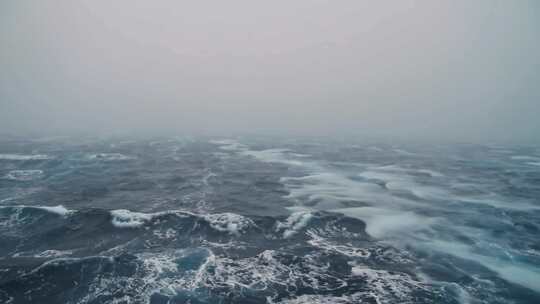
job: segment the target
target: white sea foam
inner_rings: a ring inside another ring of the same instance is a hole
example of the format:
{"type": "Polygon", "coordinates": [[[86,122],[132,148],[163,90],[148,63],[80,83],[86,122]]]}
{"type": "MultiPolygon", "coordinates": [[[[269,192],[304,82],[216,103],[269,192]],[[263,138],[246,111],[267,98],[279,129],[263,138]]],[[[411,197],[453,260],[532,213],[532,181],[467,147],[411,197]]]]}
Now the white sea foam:
{"type": "Polygon", "coordinates": [[[360,248],[354,247],[349,244],[337,244],[330,241],[324,238],[317,233],[313,231],[308,231],[307,233],[310,237],[309,244],[313,246],[328,252],[336,252],[346,256],[357,258],[369,258],[371,255],[369,248],[360,248]]]}
{"type": "Polygon", "coordinates": [[[320,290],[325,290],[329,291],[344,287],[347,283],[341,278],[328,274],[327,263],[318,263],[315,256],[307,255],[303,257],[305,263],[299,264],[281,263],[276,251],[270,250],[266,250],[256,256],[235,260],[223,257],[210,256],[204,266],[200,270],[197,281],[199,285],[203,284],[210,287],[217,286],[227,286],[232,289],[238,288],[263,291],[272,286],[277,287],[294,288],[300,282],[313,288],[320,290]],[[331,285],[326,284],[330,280],[336,283],[331,285]],[[206,271],[209,267],[213,271],[206,271]],[[305,268],[309,268],[307,272],[305,268]]]}
{"type": "Polygon", "coordinates": [[[71,250],[56,250],[52,249],[50,250],[46,250],[38,254],[34,255],[34,257],[43,258],[49,258],[53,257],[55,258],[69,255],[73,254],[73,251],[71,250]]]}
{"type": "Polygon", "coordinates": [[[202,245],[205,247],[215,248],[228,249],[245,249],[248,245],[247,243],[243,242],[236,241],[230,240],[227,242],[211,242],[206,240],[202,240],[202,245]]]}
{"type": "Polygon", "coordinates": [[[295,212],[288,217],[284,222],[278,222],[276,227],[276,231],[282,231],[284,238],[289,238],[298,233],[302,229],[306,227],[313,216],[310,212],[295,212]]]}
{"type": "Polygon", "coordinates": [[[176,237],[177,235],[177,231],[171,228],[168,228],[168,229],[164,231],[160,230],[154,230],[153,233],[158,239],[172,239],[176,237]]]}
{"type": "MultiPolygon", "coordinates": [[[[497,208],[513,210],[535,210],[540,209],[540,206],[536,206],[530,203],[517,201],[507,202],[502,198],[492,193],[488,193],[480,195],[459,195],[452,192],[452,188],[446,189],[440,187],[430,186],[415,182],[413,177],[403,172],[420,172],[424,169],[416,170],[409,170],[394,166],[385,166],[383,167],[373,167],[369,170],[360,173],[359,176],[369,180],[377,180],[385,182],[385,187],[390,190],[396,192],[407,192],[419,198],[427,200],[433,200],[451,202],[461,202],[488,205],[497,208]]],[[[434,176],[443,177],[435,174],[431,173],[434,176]]],[[[431,206],[433,209],[435,206],[431,206]]]]}
{"type": "MultiPolygon", "coordinates": [[[[175,295],[175,288],[179,289],[184,288],[192,280],[192,275],[184,274],[175,279],[169,275],[178,271],[178,266],[175,260],[184,256],[185,250],[174,250],[157,253],[143,253],[136,255],[141,265],[137,272],[131,276],[109,277],[111,276],[95,276],[87,285],[88,290],[82,298],[78,299],[78,304],[93,302],[101,302],[103,295],[113,295],[126,290],[126,285],[130,288],[136,288],[136,293],[113,298],[111,303],[149,303],[151,295],[157,292],[171,296],[175,295]]],[[[103,258],[103,263],[110,263],[112,258],[103,258]]]]}
{"type": "MultiPolygon", "coordinates": [[[[158,276],[164,273],[173,273],[178,271],[178,265],[175,261],[175,259],[184,255],[184,250],[177,250],[172,254],[165,254],[143,253],[138,255],[138,257],[143,263],[143,267],[151,271],[152,274],[158,276]]],[[[157,277],[153,279],[157,281],[157,277]]],[[[146,282],[149,282],[147,277],[146,282]]]]}
{"type": "Polygon", "coordinates": [[[445,286],[447,288],[451,288],[455,292],[457,300],[460,304],[468,304],[473,303],[474,300],[467,290],[463,288],[463,287],[456,283],[446,283],[445,286]]]}
{"type": "MultiPolygon", "coordinates": [[[[136,212],[124,209],[119,209],[110,211],[112,218],[111,223],[118,228],[134,228],[142,226],[156,217],[165,215],[166,214],[174,214],[175,216],[186,217],[198,217],[208,222],[211,227],[218,231],[226,232],[238,236],[246,232],[249,227],[257,226],[252,220],[246,217],[237,214],[231,213],[197,214],[181,210],[173,210],[151,213],[136,212]]],[[[177,231],[171,230],[163,232],[157,231],[156,236],[164,238],[174,237],[177,231]]]]}
{"type": "MultiPolygon", "coordinates": [[[[445,176],[434,171],[425,171],[421,169],[408,169],[395,166],[386,166],[382,167],[371,167],[359,174],[367,181],[355,180],[337,172],[323,171],[319,173],[297,178],[282,178],[281,180],[290,191],[289,198],[293,199],[299,204],[309,204],[318,209],[327,209],[360,219],[366,223],[366,232],[374,237],[389,241],[398,246],[405,245],[411,245],[410,240],[414,246],[439,239],[435,229],[442,219],[419,214],[415,211],[419,207],[433,208],[433,206],[422,206],[417,203],[393,196],[394,192],[408,192],[418,197],[431,200],[460,200],[459,196],[453,194],[450,190],[416,183],[413,174],[420,173],[439,178],[445,176]],[[339,208],[326,208],[333,205],[339,206],[338,202],[347,200],[367,202],[372,205],[367,207],[339,208]],[[372,180],[385,182],[388,191],[373,183],[372,180]]],[[[379,297],[379,302],[384,303],[385,291],[394,289],[388,282],[408,282],[413,286],[417,286],[418,282],[412,282],[407,276],[389,274],[382,271],[356,267],[352,270],[355,275],[364,276],[373,286],[373,295],[379,297]]],[[[311,233],[310,244],[321,249],[359,258],[363,256],[368,257],[370,253],[363,248],[356,248],[343,244],[335,244],[311,233]]],[[[404,298],[407,293],[407,289],[397,289],[392,290],[404,298]]],[[[464,295],[460,296],[464,299],[468,297],[464,295]]],[[[505,207],[502,203],[499,207],[505,207]]],[[[408,285],[396,285],[402,287],[408,285]]]]}
{"type": "Polygon", "coordinates": [[[47,155],[41,154],[33,154],[29,155],[21,154],[0,154],[0,160],[23,160],[21,161],[28,160],[44,160],[51,159],[51,157],[47,155]]]}
{"type": "Polygon", "coordinates": [[[503,198],[493,194],[481,196],[468,196],[470,197],[462,196],[458,196],[454,197],[454,199],[465,203],[478,204],[489,206],[496,208],[502,209],[522,211],[527,211],[540,210],[540,206],[534,205],[530,203],[514,200],[516,201],[504,201],[503,198]]]}
{"type": "Polygon", "coordinates": [[[437,219],[419,215],[411,211],[396,210],[370,207],[359,207],[357,208],[346,208],[332,210],[335,212],[343,213],[344,215],[360,219],[366,223],[366,232],[372,236],[379,238],[399,237],[404,235],[408,235],[422,231],[429,231],[432,225],[436,223],[437,219]]]}
{"type": "Polygon", "coordinates": [[[366,178],[369,178],[369,174],[374,174],[372,178],[379,179],[385,179],[384,175],[378,175],[382,178],[375,177],[376,172],[377,173],[381,174],[385,172],[390,174],[395,173],[391,175],[387,175],[386,177],[395,178],[396,176],[405,177],[411,177],[409,175],[415,175],[420,174],[427,175],[431,177],[442,177],[445,175],[440,172],[433,170],[429,169],[417,168],[413,168],[411,167],[405,168],[395,165],[373,166],[372,164],[368,169],[373,171],[364,172],[366,178]]]}
{"type": "Polygon", "coordinates": [[[29,209],[37,209],[64,216],[68,215],[74,211],[70,210],[69,210],[62,205],[52,206],[40,206],[20,205],[15,205],[11,206],[0,206],[0,208],[12,208],[16,210],[21,211],[26,208],[29,209]]]}
{"type": "Polygon", "coordinates": [[[106,161],[122,161],[135,159],[137,157],[125,155],[120,153],[98,153],[96,154],[91,154],[87,155],[87,159],[106,161]]]}
{"type": "Polygon", "coordinates": [[[378,297],[382,297],[384,302],[386,302],[388,298],[396,297],[402,300],[409,299],[413,290],[428,290],[428,288],[421,282],[414,279],[407,274],[398,272],[390,272],[383,270],[372,269],[362,265],[353,265],[351,271],[352,275],[361,277],[365,279],[370,288],[370,291],[374,293],[378,297]]]}
{"type": "MultiPolygon", "coordinates": [[[[267,150],[262,150],[258,151],[252,150],[245,150],[240,154],[253,157],[261,161],[273,163],[281,163],[289,165],[298,166],[303,166],[308,164],[304,161],[291,159],[286,154],[291,151],[287,149],[269,149],[267,150]]],[[[292,152],[290,155],[293,156],[292,152]]],[[[306,156],[300,156],[303,157],[308,157],[306,156]]],[[[298,155],[295,156],[298,157],[298,155]]]]}
{"type": "Polygon", "coordinates": [[[503,257],[495,257],[477,253],[471,246],[465,244],[440,240],[433,240],[425,244],[425,245],[432,249],[456,256],[465,259],[477,262],[494,271],[502,278],[506,280],[539,292],[540,290],[540,285],[537,283],[540,282],[540,271],[526,264],[503,257]]]}
{"type": "Polygon", "coordinates": [[[239,151],[247,149],[248,148],[244,145],[235,140],[231,139],[223,139],[221,140],[212,140],[209,142],[213,144],[220,145],[220,150],[231,151],[239,151]]]}
{"type": "Polygon", "coordinates": [[[425,169],[419,169],[415,171],[417,172],[427,174],[431,176],[432,177],[442,177],[445,175],[441,173],[433,170],[425,169]]]}
{"type": "Polygon", "coordinates": [[[275,163],[280,163],[288,165],[297,166],[309,166],[311,162],[307,162],[301,159],[309,157],[309,155],[296,153],[288,149],[280,149],[254,150],[250,150],[249,147],[234,140],[213,140],[209,142],[214,144],[221,145],[220,149],[228,151],[234,151],[242,155],[255,158],[256,159],[264,162],[275,163]],[[293,158],[301,158],[299,160],[293,158]]]}
{"type": "Polygon", "coordinates": [[[125,209],[120,209],[116,210],[109,211],[112,216],[112,224],[117,227],[122,228],[133,228],[141,226],[152,219],[158,213],[150,214],[130,211],[125,209]]]}
{"type": "Polygon", "coordinates": [[[113,257],[101,256],[87,256],[85,257],[80,258],[68,257],[61,257],[50,260],[43,263],[37,267],[33,269],[30,273],[35,273],[40,271],[45,268],[50,267],[54,267],[62,265],[67,265],[81,262],[82,261],[96,259],[100,259],[108,262],[112,262],[113,261],[113,257]]]}
{"type": "Polygon", "coordinates": [[[384,182],[386,188],[393,191],[408,192],[419,198],[426,199],[440,199],[444,200],[451,196],[448,190],[436,187],[423,185],[415,182],[413,176],[406,174],[409,173],[420,173],[427,174],[432,177],[442,177],[442,174],[434,171],[423,169],[406,169],[395,166],[384,166],[382,167],[373,167],[359,174],[359,176],[368,180],[378,180],[384,182]]]}
{"type": "Polygon", "coordinates": [[[212,214],[204,215],[203,218],[208,221],[211,227],[216,230],[229,233],[233,235],[239,235],[243,233],[250,227],[255,226],[252,220],[243,216],[237,214],[231,213],[220,213],[218,214],[212,214]]]}
{"type": "MultiPolygon", "coordinates": [[[[257,291],[269,291],[273,288],[298,288],[298,284],[321,290],[330,291],[342,288],[347,284],[344,279],[328,274],[328,265],[318,262],[315,256],[307,255],[303,257],[304,263],[298,264],[282,263],[276,251],[266,250],[255,256],[235,259],[217,256],[207,249],[199,250],[171,250],[159,252],[138,254],[137,258],[143,263],[140,272],[141,278],[115,278],[114,282],[108,279],[99,277],[89,284],[89,291],[87,295],[81,302],[82,303],[95,299],[100,295],[113,293],[121,284],[120,280],[126,280],[126,284],[136,284],[139,292],[130,299],[143,303],[148,302],[151,295],[157,291],[163,295],[175,296],[179,290],[186,290],[191,291],[208,289],[215,290],[217,286],[221,290],[227,289],[231,292],[240,292],[244,290],[257,291]],[[190,260],[187,265],[178,261],[186,257],[190,260]],[[329,281],[334,283],[329,285],[329,281]]],[[[268,299],[271,304],[273,297],[268,299]]]]}
{"type": "Polygon", "coordinates": [[[65,216],[71,213],[72,211],[66,208],[62,205],[57,205],[59,206],[27,206],[27,208],[35,208],[45,210],[49,212],[58,214],[62,216],[65,216]]]}
{"type": "Polygon", "coordinates": [[[419,205],[416,202],[402,198],[393,196],[383,188],[377,184],[353,180],[341,174],[329,172],[325,172],[299,177],[289,177],[281,178],[281,182],[285,184],[289,192],[288,198],[301,205],[306,204],[322,210],[334,209],[343,207],[342,202],[355,202],[366,203],[376,205],[419,205]]]}
{"type": "MultiPolygon", "coordinates": [[[[271,297],[267,299],[267,303],[272,304],[304,304],[308,303],[313,304],[344,304],[353,303],[353,296],[341,296],[319,295],[303,295],[296,297],[282,300],[278,302],[271,301],[271,297]]],[[[357,302],[360,303],[362,302],[357,302]]]]}
{"type": "Polygon", "coordinates": [[[279,302],[274,302],[270,297],[266,302],[274,304],[280,303],[285,304],[298,304],[302,303],[325,304],[338,304],[361,303],[367,301],[380,304],[401,303],[414,303],[416,299],[412,292],[420,290],[429,293],[433,292],[428,286],[421,282],[404,273],[384,271],[370,268],[365,266],[352,264],[351,276],[360,277],[365,281],[366,287],[363,291],[359,291],[354,293],[340,296],[330,295],[301,295],[294,297],[284,299],[279,302]]]}
{"type": "Polygon", "coordinates": [[[43,175],[43,171],[41,170],[13,170],[6,174],[4,178],[6,179],[20,181],[29,181],[41,178],[43,175]]]}
{"type": "MultiPolygon", "coordinates": [[[[456,256],[475,261],[499,273],[505,279],[533,289],[533,282],[540,281],[537,273],[523,265],[503,263],[470,250],[455,251],[450,248],[444,248],[437,243],[443,237],[439,235],[439,227],[444,219],[420,214],[417,210],[434,209],[445,210],[447,203],[459,202],[489,205],[498,208],[521,210],[536,210],[537,206],[521,202],[506,203],[501,197],[485,195],[468,196],[455,194],[452,189],[426,185],[416,182],[416,173],[423,173],[435,178],[444,178],[443,174],[433,171],[392,166],[372,167],[358,174],[366,181],[352,179],[341,173],[319,167],[320,172],[300,177],[287,177],[280,179],[290,192],[288,197],[300,205],[306,204],[315,209],[323,209],[342,213],[347,216],[358,218],[366,223],[366,232],[376,238],[391,242],[400,247],[410,245],[417,247],[425,246],[431,250],[440,250],[456,256]],[[430,204],[424,205],[394,196],[404,191],[429,201],[437,200],[446,203],[436,205],[430,204]],[[353,207],[343,208],[339,203],[347,200],[366,202],[372,206],[353,207]],[[385,182],[386,190],[377,185],[373,181],[385,182]]],[[[311,236],[310,244],[325,250],[352,256],[366,254],[365,252],[346,245],[332,243],[327,240],[311,236]]],[[[467,231],[449,223],[444,223],[444,226],[450,226],[452,231],[461,235],[471,235],[467,231]]],[[[356,274],[372,275],[376,277],[380,273],[356,268],[356,274]]],[[[468,299],[466,294],[457,294],[463,299],[468,299]]],[[[381,291],[376,289],[375,295],[381,291]]]]}
{"type": "MultiPolygon", "coordinates": [[[[286,177],[281,179],[290,192],[287,198],[294,200],[298,205],[306,204],[316,209],[335,211],[363,220],[367,225],[366,231],[371,235],[378,238],[394,238],[398,235],[410,235],[422,231],[429,231],[438,220],[428,217],[422,216],[409,209],[424,205],[401,197],[394,196],[391,192],[372,182],[369,180],[393,181],[388,190],[409,191],[409,187],[413,188],[415,195],[426,197],[447,194],[443,191],[437,192],[438,188],[420,187],[413,183],[411,177],[402,172],[398,173],[389,171],[396,168],[385,167],[384,170],[378,171],[370,170],[360,174],[366,181],[355,180],[341,174],[327,171],[322,173],[313,174],[300,177],[286,177]],[[343,202],[358,202],[363,207],[344,208],[343,202]],[[372,206],[366,208],[365,203],[372,206]]],[[[290,219],[292,221],[302,213],[293,213],[290,219]]]]}
{"type": "Polygon", "coordinates": [[[209,186],[209,180],[212,178],[217,176],[216,174],[209,170],[204,176],[203,175],[202,181],[205,186],[209,186]]]}
{"type": "Polygon", "coordinates": [[[365,171],[357,175],[359,176],[366,179],[371,180],[378,180],[387,182],[390,181],[396,181],[409,180],[409,178],[408,177],[403,175],[404,174],[400,174],[385,172],[384,171],[388,170],[385,168],[383,172],[378,171],[365,171]]]}
{"type": "Polygon", "coordinates": [[[421,185],[412,181],[400,180],[402,181],[391,181],[386,183],[385,185],[387,189],[395,191],[408,192],[419,198],[424,199],[446,200],[454,196],[447,190],[441,188],[421,185]]]}

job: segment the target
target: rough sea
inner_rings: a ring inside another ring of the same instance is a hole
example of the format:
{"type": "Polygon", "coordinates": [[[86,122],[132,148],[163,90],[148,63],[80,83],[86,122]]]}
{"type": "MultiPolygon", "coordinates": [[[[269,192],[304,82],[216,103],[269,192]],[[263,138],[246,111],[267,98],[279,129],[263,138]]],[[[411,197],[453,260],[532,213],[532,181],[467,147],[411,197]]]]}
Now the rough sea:
{"type": "Polygon", "coordinates": [[[0,143],[0,303],[93,303],[193,303],[540,303],[540,149],[535,147],[493,145],[388,143],[307,138],[160,138],[149,140],[110,137],[106,139],[45,138],[37,140],[4,139],[0,143]]]}

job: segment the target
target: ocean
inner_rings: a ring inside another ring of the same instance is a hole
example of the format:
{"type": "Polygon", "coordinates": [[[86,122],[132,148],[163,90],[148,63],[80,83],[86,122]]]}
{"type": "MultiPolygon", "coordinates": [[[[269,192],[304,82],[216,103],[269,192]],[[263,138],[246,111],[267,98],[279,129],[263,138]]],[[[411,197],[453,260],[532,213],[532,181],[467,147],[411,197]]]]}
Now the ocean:
{"type": "Polygon", "coordinates": [[[533,146],[407,143],[319,138],[257,138],[164,137],[148,139],[113,137],[105,138],[79,138],[3,139],[0,143],[0,303],[155,303],[540,303],[540,148],[533,146]]]}

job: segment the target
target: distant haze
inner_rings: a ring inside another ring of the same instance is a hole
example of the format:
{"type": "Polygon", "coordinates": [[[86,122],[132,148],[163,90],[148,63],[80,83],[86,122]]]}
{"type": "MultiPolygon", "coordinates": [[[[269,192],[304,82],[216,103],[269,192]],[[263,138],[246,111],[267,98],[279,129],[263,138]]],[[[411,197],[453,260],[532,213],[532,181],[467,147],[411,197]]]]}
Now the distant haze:
{"type": "Polygon", "coordinates": [[[127,132],[180,134],[242,133],[320,135],[360,135],[457,141],[512,141],[528,143],[540,141],[540,1],[461,0],[457,1],[325,1],[319,0],[275,1],[70,1],[32,1],[14,0],[0,2],[0,133],[23,134],[62,134],[127,132]]]}

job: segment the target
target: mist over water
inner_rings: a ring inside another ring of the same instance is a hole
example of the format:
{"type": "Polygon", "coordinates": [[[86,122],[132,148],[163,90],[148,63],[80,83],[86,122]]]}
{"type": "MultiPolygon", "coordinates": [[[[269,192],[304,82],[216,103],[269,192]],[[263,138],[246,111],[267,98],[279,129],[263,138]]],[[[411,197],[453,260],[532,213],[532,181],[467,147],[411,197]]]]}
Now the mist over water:
{"type": "Polygon", "coordinates": [[[273,1],[269,3],[235,0],[224,3],[176,1],[149,3],[145,1],[97,1],[41,3],[30,1],[10,1],[0,4],[0,107],[0,126],[2,133],[59,135],[129,133],[158,135],[241,134],[357,136],[447,141],[538,143],[540,103],[539,74],[540,59],[539,6],[536,1],[398,1],[345,1],[338,4],[328,1],[273,1]]]}

